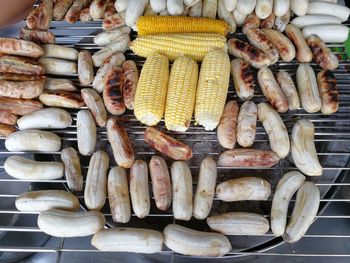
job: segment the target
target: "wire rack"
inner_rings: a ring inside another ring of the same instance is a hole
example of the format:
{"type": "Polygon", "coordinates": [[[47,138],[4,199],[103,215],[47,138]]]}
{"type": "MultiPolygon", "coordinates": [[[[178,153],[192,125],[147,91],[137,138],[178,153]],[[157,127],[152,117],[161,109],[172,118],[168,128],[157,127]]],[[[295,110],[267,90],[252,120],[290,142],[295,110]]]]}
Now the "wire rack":
{"type": "MultiPolygon", "coordinates": [[[[346,177],[350,168],[348,164],[350,153],[350,75],[349,77],[350,65],[343,45],[330,45],[339,57],[340,67],[334,71],[340,94],[340,107],[338,112],[327,117],[319,113],[308,114],[302,109],[281,114],[289,133],[296,121],[302,118],[311,120],[315,126],[315,141],[318,155],[324,169],[323,177],[308,178],[316,183],[320,189],[322,197],[320,209],[315,222],[327,221],[336,224],[337,220],[344,220],[350,225],[350,213],[346,213],[346,209],[330,214],[323,213],[327,206],[334,204],[349,208],[350,196],[339,196],[339,190],[350,189],[350,184],[346,177]]],[[[17,211],[14,206],[14,199],[24,191],[43,189],[68,189],[64,178],[57,180],[21,180],[13,178],[3,172],[0,176],[0,238],[8,240],[0,243],[0,252],[9,253],[33,253],[38,252],[55,253],[59,263],[62,253],[85,252],[106,253],[95,250],[91,245],[81,245],[80,238],[68,244],[67,239],[55,239],[54,245],[45,245],[48,238],[36,225],[37,213],[17,211]]],[[[291,245],[289,252],[275,250],[280,246],[286,245],[282,239],[273,237],[272,232],[262,235],[245,237],[229,236],[234,248],[225,258],[250,256],[269,257],[334,257],[350,260],[350,250],[334,253],[323,246],[309,253],[305,253],[291,245]]],[[[194,157],[188,162],[192,172],[195,191],[200,161],[206,156],[215,157],[224,150],[219,146],[215,131],[209,132],[194,124],[193,119],[189,131],[182,133],[166,132],[192,147],[194,157]]],[[[95,35],[101,31],[101,22],[77,23],[73,25],[62,22],[54,21],[50,29],[56,36],[56,43],[93,52],[102,48],[95,45],[92,40],[95,35]]],[[[270,181],[274,189],[280,177],[287,171],[296,170],[290,156],[277,165],[267,169],[253,168],[247,169],[218,167],[218,182],[231,178],[243,176],[261,176],[270,181]]],[[[143,142],[143,132],[146,127],[139,123],[131,112],[127,112],[119,118],[126,128],[134,146],[136,158],[148,161],[155,152],[143,142]]],[[[244,211],[264,214],[268,219],[272,199],[260,202],[250,202],[224,203],[215,198],[211,214],[233,211],[244,211]]],[[[165,225],[175,222],[171,210],[164,212],[157,211],[153,202],[150,215],[145,219],[139,220],[133,213],[131,221],[127,226],[145,227],[161,230],[165,225]]],[[[348,233],[331,230],[307,232],[302,241],[312,242],[316,239],[324,243],[332,243],[335,239],[350,243],[350,227],[348,233]]],[[[4,147],[4,138],[0,138],[0,168],[2,172],[5,159],[11,155],[24,155],[40,160],[59,160],[61,152],[8,152],[4,147]]],[[[76,129],[76,110],[70,110],[73,120],[73,125],[63,130],[50,130],[62,138],[62,147],[77,146],[76,129]]],[[[253,148],[269,149],[268,138],[262,124],[258,122],[256,139],[253,148]]],[[[287,63],[281,61],[272,67],[272,71],[287,70],[294,78],[298,63],[294,61],[287,63]]],[[[105,128],[98,128],[98,142],[96,148],[106,150],[112,157],[105,128]]],[[[193,219],[189,222],[176,222],[200,230],[210,230],[204,223],[193,219]]],[[[107,199],[103,212],[107,220],[106,227],[119,226],[111,220],[107,199]]],[[[256,84],[253,102],[258,103],[266,100],[256,84]]],[[[173,263],[179,256],[165,247],[160,256],[170,256],[173,263]]],[[[144,60],[127,51],[126,58],[136,60],[140,70],[144,60]]],[[[89,158],[81,157],[83,174],[86,175],[89,158]]],[[[235,94],[231,78],[228,99],[238,99],[235,94]]],[[[76,193],[81,202],[81,208],[85,210],[83,192],[76,193]]],[[[79,88],[79,82],[76,75],[63,76],[72,80],[79,88]]],[[[320,69],[316,64],[310,63],[317,73],[320,69]]],[[[162,120],[158,128],[165,131],[164,124],[162,120]]],[[[115,166],[114,160],[110,157],[110,167],[115,166]]],[[[238,32],[233,36],[243,38],[242,34],[238,32]]],[[[167,159],[169,166],[172,160],[167,159]]],[[[92,237],[87,237],[85,241],[92,237]]]]}

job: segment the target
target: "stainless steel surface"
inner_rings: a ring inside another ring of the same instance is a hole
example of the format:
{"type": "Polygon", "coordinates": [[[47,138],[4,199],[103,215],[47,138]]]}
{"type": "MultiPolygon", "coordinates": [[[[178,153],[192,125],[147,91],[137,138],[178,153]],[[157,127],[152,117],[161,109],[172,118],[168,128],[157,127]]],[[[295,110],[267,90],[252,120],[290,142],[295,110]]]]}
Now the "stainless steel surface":
{"type": "MultiPolygon", "coordinates": [[[[257,236],[230,236],[234,249],[221,262],[253,262],[258,259],[264,262],[334,262],[348,262],[350,258],[350,202],[350,181],[347,177],[350,152],[350,78],[349,74],[350,62],[346,59],[341,59],[339,68],[334,71],[340,93],[340,108],[338,113],[328,116],[319,113],[309,114],[302,110],[281,114],[289,133],[295,121],[301,118],[311,119],[316,129],[315,139],[319,157],[324,168],[324,176],[315,178],[307,178],[318,185],[322,193],[321,208],[316,220],[303,239],[294,245],[286,244],[279,239],[275,239],[271,233],[257,236]]],[[[91,237],[66,239],[50,238],[46,245],[47,237],[35,224],[37,213],[18,212],[13,205],[16,196],[27,189],[53,189],[65,187],[67,181],[63,178],[58,180],[18,180],[2,173],[0,177],[0,218],[8,217],[12,220],[6,222],[0,221],[0,232],[6,236],[16,235],[4,242],[4,238],[0,240],[0,251],[12,255],[19,253],[38,253],[27,262],[83,262],[94,259],[103,262],[108,262],[112,259],[126,260],[136,262],[154,261],[159,262],[185,262],[195,259],[175,254],[165,247],[163,252],[153,256],[132,255],[125,253],[106,253],[95,250],[90,244],[91,237]]],[[[193,174],[195,187],[200,161],[207,155],[215,157],[224,150],[217,143],[216,132],[206,132],[202,127],[194,126],[192,121],[190,130],[184,133],[167,132],[193,147],[194,156],[189,162],[193,174]]],[[[71,25],[64,22],[53,22],[51,28],[57,39],[57,43],[82,49],[87,49],[92,52],[101,48],[92,43],[92,37],[101,31],[101,22],[79,23],[71,25]]],[[[249,169],[218,167],[218,181],[241,176],[262,176],[267,179],[275,186],[282,174],[295,169],[290,156],[274,167],[263,170],[259,168],[249,169]]],[[[133,142],[137,158],[149,160],[155,152],[143,142],[143,132],[145,127],[138,122],[130,111],[121,116],[121,121],[126,128],[133,142]]],[[[215,198],[212,214],[229,211],[244,211],[257,212],[269,217],[270,199],[263,202],[250,202],[224,203],[215,198]]],[[[152,228],[161,230],[166,224],[174,222],[171,211],[163,212],[157,211],[153,203],[150,216],[141,220],[133,215],[131,222],[126,225],[152,228]]],[[[61,136],[63,146],[76,146],[76,111],[71,110],[73,125],[64,130],[54,130],[53,132],[61,136]]],[[[259,122],[254,148],[269,149],[268,138],[263,128],[259,122]]],[[[289,71],[294,77],[298,63],[294,61],[290,63],[279,62],[272,67],[274,71],[282,69],[289,71]]],[[[111,152],[104,128],[98,128],[98,148],[111,152]]],[[[0,138],[0,169],[3,170],[4,159],[14,154],[29,154],[22,152],[7,152],[3,145],[4,138],[0,138]]],[[[32,153],[38,159],[59,159],[60,152],[40,153],[32,153]]],[[[205,223],[193,219],[189,222],[178,222],[198,229],[209,230],[205,223]]],[[[116,225],[111,220],[107,202],[103,211],[108,220],[107,228],[116,225]]],[[[256,84],[254,102],[259,102],[265,100],[258,86],[256,84]]],[[[338,55],[346,57],[344,45],[329,45],[339,49],[338,55]]],[[[142,60],[127,51],[127,57],[136,60],[139,66],[143,64],[142,60]]],[[[237,99],[231,81],[228,99],[237,99]]],[[[89,158],[81,158],[84,175],[87,168],[89,158]]],[[[70,77],[78,87],[79,85],[76,74],[70,77]]],[[[83,207],[83,193],[77,193],[83,207]]],[[[163,120],[158,127],[165,131],[163,120]]],[[[312,62],[313,68],[318,71],[318,67],[312,62]]],[[[111,167],[116,164],[111,157],[111,167]]],[[[242,37],[241,33],[235,35],[242,37]]],[[[172,160],[167,160],[170,165],[172,160]]]]}

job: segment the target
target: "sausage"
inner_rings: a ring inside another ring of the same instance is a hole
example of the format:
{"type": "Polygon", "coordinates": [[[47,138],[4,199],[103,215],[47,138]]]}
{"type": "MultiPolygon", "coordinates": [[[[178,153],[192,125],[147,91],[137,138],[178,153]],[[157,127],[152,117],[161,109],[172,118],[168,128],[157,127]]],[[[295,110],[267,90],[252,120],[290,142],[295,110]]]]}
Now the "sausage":
{"type": "Polygon", "coordinates": [[[85,105],[83,100],[79,93],[64,91],[44,91],[39,97],[40,102],[47,106],[54,107],[75,108],[80,108],[84,106],[85,105]]]}
{"type": "Polygon", "coordinates": [[[72,4],[73,2],[73,0],[55,0],[54,6],[53,9],[53,19],[58,21],[63,19],[64,16],[72,4]]]}
{"type": "Polygon", "coordinates": [[[238,117],[237,130],[237,142],[243,147],[249,147],[253,145],[255,138],[256,134],[257,112],[257,107],[254,102],[248,101],[247,101],[242,104],[238,117]]]}
{"type": "Polygon", "coordinates": [[[124,113],[125,111],[125,106],[123,98],[124,75],[121,67],[114,67],[110,69],[110,70],[106,75],[106,77],[104,85],[105,87],[103,93],[103,100],[107,111],[113,115],[120,115],[124,113]]]}
{"type": "Polygon", "coordinates": [[[307,38],[307,42],[312,52],[314,61],[321,67],[324,69],[333,70],[337,68],[339,64],[337,58],[320,38],[316,35],[312,35],[307,38]]]}
{"type": "Polygon", "coordinates": [[[44,75],[45,73],[43,66],[31,59],[13,56],[3,55],[5,56],[0,56],[0,72],[3,73],[11,73],[27,75],[44,75]]]}
{"type": "Polygon", "coordinates": [[[262,20],[261,19],[260,27],[263,28],[268,28],[270,29],[274,27],[275,17],[276,17],[274,13],[271,13],[268,17],[262,20]]]}
{"type": "Polygon", "coordinates": [[[0,123],[0,136],[3,137],[7,137],[11,134],[16,131],[16,128],[15,127],[11,125],[5,124],[0,123]]]}
{"type": "Polygon", "coordinates": [[[221,146],[228,149],[233,149],[235,145],[236,141],[236,132],[237,120],[239,109],[238,103],[235,101],[229,101],[226,105],[222,114],[217,130],[217,134],[218,140],[221,146]]]}
{"type": "Polygon", "coordinates": [[[109,2],[109,0],[93,0],[90,6],[90,13],[94,20],[97,20],[102,18],[109,2]]]}
{"type": "Polygon", "coordinates": [[[296,58],[299,62],[304,63],[310,62],[312,59],[312,53],[309,47],[300,30],[295,26],[291,24],[288,24],[285,29],[285,32],[294,45],[296,50],[296,58]]]}
{"type": "Polygon", "coordinates": [[[0,80],[0,96],[10,97],[13,98],[17,98],[30,99],[38,97],[43,91],[44,87],[44,81],[40,80],[28,81],[18,81],[0,80]]]}
{"type": "Polygon", "coordinates": [[[337,112],[339,107],[339,94],[336,82],[336,79],[333,73],[329,70],[321,70],[317,75],[318,88],[319,88],[320,95],[322,102],[321,112],[324,114],[331,114],[337,112]]]}
{"type": "Polygon", "coordinates": [[[76,74],[77,72],[77,64],[74,62],[60,59],[43,57],[39,59],[39,63],[44,67],[45,71],[46,74],[61,75],[67,75],[76,74]]]}
{"type": "Polygon", "coordinates": [[[48,31],[34,30],[33,30],[26,28],[22,28],[20,31],[20,38],[24,40],[33,42],[39,44],[51,44],[55,43],[55,37],[53,33],[48,31]]]}
{"type": "Polygon", "coordinates": [[[32,112],[43,108],[43,105],[39,102],[34,100],[26,99],[19,99],[3,97],[0,97],[0,111],[4,111],[15,115],[24,115],[28,114],[32,112]]]}
{"type": "Polygon", "coordinates": [[[32,42],[26,40],[22,40],[13,38],[0,38],[0,53],[3,53],[11,55],[22,56],[33,58],[37,58],[41,57],[44,53],[43,49],[38,45],[32,42]]]}
{"type": "Polygon", "coordinates": [[[133,110],[134,108],[134,100],[136,92],[137,85],[139,77],[139,73],[135,62],[131,60],[128,60],[123,63],[122,67],[124,76],[123,95],[125,105],[129,110],[133,110]]]}
{"type": "Polygon", "coordinates": [[[293,81],[292,78],[288,72],[284,71],[281,71],[277,73],[276,77],[277,81],[285,95],[288,101],[289,109],[290,110],[295,110],[299,108],[300,108],[300,102],[298,93],[293,81]]]}
{"type": "Polygon", "coordinates": [[[259,85],[264,95],[272,106],[280,113],[284,113],[287,112],[289,105],[288,106],[288,101],[276,80],[272,72],[269,68],[265,67],[264,67],[259,70],[258,75],[258,79],[259,85]]]}
{"type": "Polygon", "coordinates": [[[274,152],[254,149],[233,149],[222,153],[219,157],[218,162],[218,166],[227,167],[262,167],[266,168],[271,167],[275,165],[279,162],[279,158],[274,152]]]}
{"type": "Polygon", "coordinates": [[[256,29],[260,27],[260,22],[261,24],[260,18],[256,16],[255,12],[249,14],[246,19],[242,27],[242,33],[246,35],[250,29],[256,29]]]}
{"type": "Polygon", "coordinates": [[[102,25],[103,30],[110,30],[119,28],[123,26],[125,26],[125,21],[123,17],[120,14],[116,13],[104,19],[102,25]]]}
{"type": "Polygon", "coordinates": [[[155,149],[159,151],[165,155],[175,160],[189,160],[192,156],[192,152],[191,148],[187,145],[161,132],[152,127],[148,127],[144,133],[144,138],[145,142],[155,149]]]}
{"type": "Polygon", "coordinates": [[[90,5],[91,0],[74,0],[73,4],[71,6],[67,12],[65,16],[66,21],[70,23],[75,23],[79,18],[80,13],[89,3],[90,5]]]}
{"type": "Polygon", "coordinates": [[[10,125],[16,125],[17,121],[17,119],[18,119],[16,115],[9,113],[5,111],[0,111],[0,123],[10,125]]]}
{"type": "Polygon", "coordinates": [[[59,79],[51,78],[47,78],[45,82],[45,89],[51,91],[60,91],[58,90],[65,91],[75,91],[76,89],[76,88],[71,80],[65,79],[59,79]]]}
{"type": "Polygon", "coordinates": [[[238,58],[240,58],[247,62],[249,64],[258,69],[264,66],[268,66],[271,62],[269,58],[261,51],[247,43],[238,39],[234,38],[231,39],[227,41],[228,46],[228,50],[230,54],[238,58]]]}
{"type": "Polygon", "coordinates": [[[254,80],[253,75],[249,67],[249,65],[240,59],[234,59],[231,63],[231,73],[233,77],[235,90],[238,97],[242,100],[250,100],[254,95],[254,80]]]}
{"type": "Polygon", "coordinates": [[[80,51],[78,57],[78,77],[80,82],[82,86],[87,86],[91,84],[93,80],[94,76],[93,64],[92,59],[90,52],[83,50],[84,51],[80,51]]]}
{"type": "Polygon", "coordinates": [[[36,8],[32,9],[30,13],[28,14],[26,22],[28,28],[33,29],[44,30],[48,30],[50,26],[52,19],[53,4],[54,0],[41,0],[39,4],[36,8]]]}
{"type": "Polygon", "coordinates": [[[85,88],[81,90],[81,96],[85,103],[85,104],[91,112],[96,122],[100,127],[104,127],[106,125],[107,119],[107,114],[103,101],[97,92],[90,88],[85,88]]]}

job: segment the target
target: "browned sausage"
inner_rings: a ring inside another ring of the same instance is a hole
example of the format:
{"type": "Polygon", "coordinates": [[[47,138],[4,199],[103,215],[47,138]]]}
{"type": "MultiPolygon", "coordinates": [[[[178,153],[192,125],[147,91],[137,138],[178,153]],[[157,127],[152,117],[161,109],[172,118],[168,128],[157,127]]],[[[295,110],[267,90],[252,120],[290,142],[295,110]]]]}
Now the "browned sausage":
{"type": "Polygon", "coordinates": [[[307,42],[312,52],[314,61],[321,67],[324,69],[332,70],[337,68],[339,64],[337,58],[320,38],[316,35],[312,35],[307,38],[307,42]]]}
{"type": "Polygon", "coordinates": [[[43,108],[43,105],[39,102],[34,100],[26,99],[19,99],[3,97],[0,97],[0,111],[4,111],[12,114],[19,115],[24,115],[28,114],[32,112],[43,108]]]}
{"type": "Polygon", "coordinates": [[[112,67],[114,68],[110,69],[106,76],[105,83],[105,88],[103,92],[103,100],[107,111],[114,115],[120,115],[124,113],[125,111],[125,106],[123,98],[123,94],[124,76],[122,68],[118,67],[112,67]]]}
{"type": "Polygon", "coordinates": [[[28,28],[33,29],[44,30],[48,30],[50,26],[52,19],[53,4],[53,0],[41,0],[38,6],[32,10],[31,11],[27,17],[26,23],[27,23],[28,28]]]}
{"type": "Polygon", "coordinates": [[[254,149],[241,149],[237,149],[229,150],[223,153],[219,156],[218,163],[219,166],[228,167],[271,167],[278,163],[279,158],[274,152],[254,149]]]}
{"type": "Polygon", "coordinates": [[[321,112],[324,114],[331,114],[337,112],[339,107],[339,94],[336,82],[336,79],[333,73],[329,70],[321,70],[317,75],[318,88],[319,88],[320,95],[322,102],[321,112]]]}
{"type": "Polygon", "coordinates": [[[139,77],[139,73],[135,62],[131,60],[128,60],[124,62],[122,67],[124,76],[124,83],[123,92],[124,102],[127,109],[133,110],[134,108],[134,100],[138,81],[139,77]]]}
{"type": "Polygon", "coordinates": [[[33,30],[26,28],[22,28],[20,31],[20,38],[24,40],[31,41],[38,44],[51,44],[55,43],[55,37],[53,33],[48,31],[34,30],[33,30]]]}

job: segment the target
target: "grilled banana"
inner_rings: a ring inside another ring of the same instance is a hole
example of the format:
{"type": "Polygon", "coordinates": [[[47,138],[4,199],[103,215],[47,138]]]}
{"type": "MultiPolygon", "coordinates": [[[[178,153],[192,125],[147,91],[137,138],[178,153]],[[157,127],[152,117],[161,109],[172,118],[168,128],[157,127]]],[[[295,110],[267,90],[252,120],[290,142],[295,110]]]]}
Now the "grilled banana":
{"type": "Polygon", "coordinates": [[[76,74],[77,72],[77,65],[75,62],[64,60],[53,58],[52,58],[43,57],[39,59],[39,63],[43,66],[46,74],[59,75],[69,75],[76,74]]]}
{"type": "Polygon", "coordinates": [[[307,63],[311,61],[312,59],[312,53],[304,37],[303,36],[301,31],[295,26],[291,24],[288,24],[285,29],[285,32],[288,37],[294,45],[296,50],[296,58],[299,62],[303,63],[307,63]]]}
{"type": "Polygon", "coordinates": [[[218,140],[221,146],[228,149],[233,149],[235,145],[236,141],[236,134],[237,120],[239,109],[238,103],[235,101],[229,101],[226,105],[222,114],[219,124],[217,128],[217,134],[218,140]]]}
{"type": "Polygon", "coordinates": [[[65,170],[65,174],[68,186],[71,191],[82,191],[83,189],[83,178],[81,170],[80,161],[77,153],[75,149],[71,147],[70,147],[63,149],[61,152],[61,157],[63,164],[64,162],[65,170]]]}
{"type": "Polygon", "coordinates": [[[289,23],[291,15],[291,11],[289,9],[286,14],[282,16],[276,16],[275,21],[275,25],[274,27],[280,32],[284,32],[286,27],[289,23]]]}
{"type": "Polygon", "coordinates": [[[233,77],[235,90],[237,95],[242,101],[249,100],[254,97],[254,79],[252,71],[250,69],[248,64],[240,59],[234,59],[231,63],[231,73],[233,77]]]}
{"type": "Polygon", "coordinates": [[[93,115],[96,122],[98,126],[103,127],[106,125],[107,119],[107,113],[102,99],[95,90],[94,90],[90,88],[85,88],[81,90],[81,95],[86,105],[89,109],[93,115]]]}
{"type": "Polygon", "coordinates": [[[232,149],[234,150],[229,150],[222,153],[219,157],[218,162],[218,166],[229,167],[271,167],[278,163],[279,158],[274,152],[254,149],[232,149]]]}
{"type": "Polygon", "coordinates": [[[78,147],[80,154],[85,155],[90,155],[94,152],[96,144],[97,136],[97,132],[95,122],[91,113],[87,110],[80,110],[77,114],[77,141],[78,147]]]}
{"type": "Polygon", "coordinates": [[[339,92],[337,86],[336,79],[333,73],[329,70],[321,70],[317,75],[317,81],[320,94],[322,102],[321,112],[324,114],[331,114],[337,112],[339,107],[339,92]]]}
{"type": "Polygon", "coordinates": [[[257,107],[255,103],[250,101],[247,101],[242,104],[238,117],[237,132],[237,142],[243,147],[249,147],[253,145],[255,138],[256,134],[257,112],[257,107]]]}
{"type": "Polygon", "coordinates": [[[293,80],[289,73],[285,71],[279,71],[276,76],[276,79],[281,88],[285,95],[288,101],[289,106],[289,110],[295,110],[299,108],[300,108],[300,102],[298,93],[293,81],[293,80]]]}
{"type": "Polygon", "coordinates": [[[53,107],[74,108],[79,108],[84,106],[84,102],[80,94],[73,92],[66,91],[62,91],[58,90],[59,91],[46,91],[42,93],[39,97],[40,102],[47,106],[53,107]]]}

